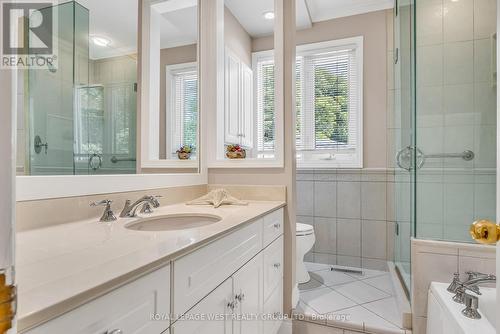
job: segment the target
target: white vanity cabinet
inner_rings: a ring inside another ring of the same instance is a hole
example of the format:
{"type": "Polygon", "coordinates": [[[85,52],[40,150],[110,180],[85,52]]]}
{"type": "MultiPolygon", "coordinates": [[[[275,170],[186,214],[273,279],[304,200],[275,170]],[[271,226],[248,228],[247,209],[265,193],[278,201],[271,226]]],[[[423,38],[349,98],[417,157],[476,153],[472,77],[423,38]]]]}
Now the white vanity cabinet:
{"type": "Polygon", "coordinates": [[[281,324],[280,317],[282,313],[283,293],[283,209],[279,209],[235,232],[173,262],[173,291],[174,297],[173,314],[182,314],[185,309],[200,300],[200,295],[205,294],[202,300],[189,310],[186,317],[174,323],[171,329],[171,334],[195,334],[199,333],[230,334],[276,334],[281,324]],[[198,316],[212,317],[218,320],[191,321],[198,316]],[[226,315],[226,320],[219,320],[226,315]],[[226,305],[224,311],[222,305],[226,305]]]}
{"type": "Polygon", "coordinates": [[[283,209],[278,209],[180,257],[173,260],[166,266],[123,286],[57,318],[25,332],[31,334],[67,334],[156,334],[276,334],[282,321],[269,319],[269,317],[282,315],[283,287],[283,209]]]}
{"type": "Polygon", "coordinates": [[[170,323],[168,317],[170,313],[170,266],[166,266],[117,289],[55,319],[26,332],[32,334],[125,334],[161,333],[167,330],[170,323]],[[157,319],[151,320],[157,314],[157,319]]]}

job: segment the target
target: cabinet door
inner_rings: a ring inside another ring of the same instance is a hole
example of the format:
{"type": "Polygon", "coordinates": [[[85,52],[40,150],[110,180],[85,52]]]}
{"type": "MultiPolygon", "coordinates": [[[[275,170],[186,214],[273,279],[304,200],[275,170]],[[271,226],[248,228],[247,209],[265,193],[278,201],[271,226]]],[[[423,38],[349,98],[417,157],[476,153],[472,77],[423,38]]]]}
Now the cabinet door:
{"type": "Polygon", "coordinates": [[[29,334],[57,334],[61,333],[82,334],[96,334],[122,332],[127,334],[162,333],[169,327],[170,301],[170,265],[136,280],[63,315],[40,326],[28,331],[29,334]]]}
{"type": "Polygon", "coordinates": [[[241,134],[241,142],[242,146],[249,148],[253,148],[253,128],[254,124],[253,87],[253,73],[252,69],[242,63],[241,68],[241,134]]]}
{"type": "Polygon", "coordinates": [[[217,288],[203,299],[189,311],[180,319],[171,326],[171,334],[232,334],[232,321],[230,316],[224,316],[231,314],[227,304],[232,301],[233,293],[233,283],[231,278],[229,278],[217,288]]]}
{"type": "Polygon", "coordinates": [[[261,252],[233,275],[234,297],[238,304],[235,313],[238,315],[235,320],[233,325],[235,334],[253,334],[262,333],[263,329],[263,323],[261,317],[263,306],[263,265],[262,254],[261,252]]]}
{"type": "Polygon", "coordinates": [[[226,49],[225,64],[225,101],[224,140],[226,144],[240,144],[240,73],[240,60],[228,49],[226,49]]]}

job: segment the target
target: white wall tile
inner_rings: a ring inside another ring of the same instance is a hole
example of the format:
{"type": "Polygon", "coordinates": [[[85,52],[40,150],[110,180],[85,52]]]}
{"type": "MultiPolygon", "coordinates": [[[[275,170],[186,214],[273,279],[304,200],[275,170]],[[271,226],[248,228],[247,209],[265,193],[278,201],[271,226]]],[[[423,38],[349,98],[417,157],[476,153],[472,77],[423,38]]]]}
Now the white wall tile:
{"type": "Polygon", "coordinates": [[[490,82],[492,78],[492,57],[493,53],[491,40],[488,38],[484,39],[474,40],[474,82],[490,82]]]}
{"type": "Polygon", "coordinates": [[[464,85],[449,85],[444,87],[444,102],[445,124],[447,126],[468,125],[474,123],[475,114],[474,111],[474,84],[466,84],[464,85]]]}
{"type": "Polygon", "coordinates": [[[443,39],[443,0],[421,0],[416,7],[417,13],[417,22],[416,26],[417,30],[417,41],[418,45],[429,45],[442,43],[443,39]]]}
{"type": "Polygon", "coordinates": [[[419,65],[417,68],[417,76],[418,86],[434,86],[443,84],[443,45],[439,44],[439,45],[424,46],[417,48],[417,61],[419,65]]]}
{"type": "Polygon", "coordinates": [[[361,256],[361,221],[354,219],[337,219],[337,255],[357,256],[357,257],[361,256]]]}
{"type": "Polygon", "coordinates": [[[447,42],[471,40],[473,39],[474,21],[473,9],[474,5],[473,0],[462,0],[458,1],[450,0],[444,0],[443,23],[444,39],[445,43],[447,42]]]}
{"type": "Polygon", "coordinates": [[[418,238],[435,240],[442,240],[443,238],[443,230],[444,228],[442,220],[441,221],[437,221],[428,223],[423,223],[419,222],[417,226],[416,233],[416,234],[418,238]]]}
{"type": "Polygon", "coordinates": [[[444,220],[446,225],[465,226],[471,223],[473,219],[474,204],[473,191],[473,184],[460,184],[452,183],[444,185],[444,220]]]}
{"type": "Polygon", "coordinates": [[[314,217],[336,217],[337,210],[336,209],[336,189],[337,185],[336,182],[314,182],[314,217]]]}
{"type": "Polygon", "coordinates": [[[474,86],[474,102],[475,124],[482,125],[492,125],[496,124],[497,119],[496,110],[496,102],[497,96],[496,89],[491,83],[488,82],[484,83],[476,83],[474,86]]]}
{"type": "Polygon", "coordinates": [[[413,286],[412,291],[413,311],[416,316],[427,316],[427,295],[430,284],[432,281],[443,282],[449,282],[453,277],[453,273],[458,270],[458,255],[448,255],[432,253],[417,253],[416,257],[412,259],[412,269],[413,277],[412,282],[413,286]]]}
{"type": "Polygon", "coordinates": [[[314,252],[336,254],[336,218],[326,218],[314,217],[314,225],[316,240],[314,247],[314,252]]]}
{"type": "Polygon", "coordinates": [[[443,88],[440,84],[440,86],[422,86],[417,89],[418,100],[417,107],[417,121],[418,127],[431,127],[442,126],[444,125],[443,92],[443,88]]]}
{"type": "Polygon", "coordinates": [[[387,192],[386,188],[387,186],[385,182],[363,182],[361,186],[361,216],[363,219],[382,220],[386,219],[387,192]]]}
{"type": "MultiPolygon", "coordinates": [[[[444,151],[441,153],[458,153],[462,152],[466,150],[474,150],[474,125],[464,125],[462,126],[449,126],[445,127],[444,132],[444,151]]],[[[472,168],[474,161],[466,161],[462,159],[452,158],[445,158],[444,161],[444,168],[455,167],[472,168]]]]}
{"type": "Polygon", "coordinates": [[[485,125],[481,125],[474,128],[474,148],[473,150],[476,156],[473,161],[475,168],[496,168],[496,126],[485,125]]]}
{"type": "Polygon", "coordinates": [[[474,209],[473,220],[488,219],[496,221],[496,183],[489,184],[474,184],[474,209]]]}
{"type": "Polygon", "coordinates": [[[313,187],[314,183],[311,181],[297,181],[297,214],[305,216],[313,216],[313,206],[314,200],[313,195],[314,195],[313,191],[313,187]]]}
{"type": "Polygon", "coordinates": [[[474,38],[477,39],[485,38],[489,38],[492,33],[496,32],[497,26],[497,22],[496,17],[497,11],[496,7],[497,5],[495,0],[474,0],[474,38]]]}
{"type": "Polygon", "coordinates": [[[466,41],[464,42],[457,42],[449,43],[444,45],[444,81],[446,85],[461,84],[473,83],[474,54],[473,41],[466,41]]]}
{"type": "Polygon", "coordinates": [[[361,182],[337,182],[337,218],[346,218],[359,219],[361,216],[361,182]]]}
{"type": "Polygon", "coordinates": [[[384,221],[376,221],[362,220],[362,257],[367,258],[386,260],[387,258],[387,223],[384,221]]]}
{"type": "Polygon", "coordinates": [[[418,226],[423,223],[439,223],[443,221],[444,191],[444,187],[441,182],[433,183],[425,183],[419,182],[417,186],[417,208],[418,226]]]}
{"type": "MultiPolygon", "coordinates": [[[[475,257],[459,256],[459,272],[464,273],[468,271],[473,271],[488,274],[494,274],[495,276],[496,270],[496,260],[489,258],[479,258],[475,257]]],[[[492,284],[494,288],[495,284],[492,284]]]]}

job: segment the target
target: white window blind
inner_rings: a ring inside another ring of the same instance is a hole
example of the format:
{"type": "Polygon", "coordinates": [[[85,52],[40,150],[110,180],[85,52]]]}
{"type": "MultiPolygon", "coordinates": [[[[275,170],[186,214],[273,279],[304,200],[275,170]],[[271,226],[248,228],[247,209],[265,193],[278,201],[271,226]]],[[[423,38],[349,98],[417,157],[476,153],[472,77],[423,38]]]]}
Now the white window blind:
{"type": "Polygon", "coordinates": [[[255,75],[257,96],[257,146],[260,156],[270,152],[274,152],[275,142],[275,89],[274,84],[275,80],[274,61],[274,57],[265,57],[257,60],[256,71],[257,75],[255,75]]]}
{"type": "Polygon", "coordinates": [[[171,135],[169,148],[171,156],[176,156],[176,150],[183,145],[190,145],[195,147],[197,143],[198,104],[198,76],[196,66],[188,66],[175,69],[167,69],[170,80],[171,99],[170,116],[170,123],[168,128],[171,135]]]}
{"type": "MultiPolygon", "coordinates": [[[[296,75],[296,142],[298,166],[306,168],[362,168],[362,162],[362,41],[362,37],[297,46],[296,75]]],[[[268,148],[269,136],[265,129],[274,129],[269,126],[270,120],[274,120],[274,104],[264,98],[268,90],[274,94],[274,63],[265,56],[257,63],[258,108],[257,113],[258,117],[257,126],[259,150],[264,151],[268,148]],[[265,68],[272,68],[272,80],[266,77],[271,71],[265,68]],[[272,85],[273,89],[268,88],[272,85]]]]}

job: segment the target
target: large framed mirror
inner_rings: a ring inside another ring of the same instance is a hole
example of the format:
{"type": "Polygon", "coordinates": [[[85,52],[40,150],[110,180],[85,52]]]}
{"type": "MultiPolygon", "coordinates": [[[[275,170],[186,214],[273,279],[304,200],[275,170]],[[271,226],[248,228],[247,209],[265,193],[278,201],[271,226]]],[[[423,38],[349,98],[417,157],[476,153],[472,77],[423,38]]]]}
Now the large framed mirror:
{"type": "Polygon", "coordinates": [[[103,2],[98,0],[81,0],[68,2],[45,8],[40,11],[52,11],[57,18],[58,25],[53,37],[57,43],[57,66],[18,70],[17,77],[18,85],[17,174],[34,176],[49,175],[91,175],[132,174],[136,173],[137,66],[137,2],[132,0],[103,2]],[[121,15],[109,17],[109,13],[119,8],[121,15]]]}
{"type": "Polygon", "coordinates": [[[209,167],[221,168],[254,167],[283,167],[283,117],[281,108],[277,108],[277,95],[275,61],[275,28],[277,20],[274,0],[251,1],[239,0],[220,0],[219,21],[224,23],[217,38],[220,50],[218,54],[223,83],[218,93],[221,102],[217,114],[217,138],[215,152],[210,158],[209,167]]]}
{"type": "Polygon", "coordinates": [[[199,68],[198,64],[199,54],[199,23],[199,11],[198,0],[144,0],[143,4],[142,21],[142,36],[143,52],[141,62],[142,67],[141,118],[141,143],[140,168],[147,173],[149,169],[166,168],[197,171],[199,167],[199,68]]]}
{"type": "MultiPolygon", "coordinates": [[[[206,183],[206,172],[199,169],[198,56],[198,4],[196,0],[141,1],[137,0],[79,0],[57,4],[40,10],[50,10],[57,19],[53,35],[58,59],[56,66],[50,66],[17,70],[14,77],[17,100],[17,154],[16,165],[19,200],[125,191],[174,185],[182,185],[206,183]],[[100,178],[94,182],[88,176],[100,178]],[[140,60],[146,60],[146,67],[140,60]]],[[[28,25],[30,17],[22,18],[28,25]]]]}

